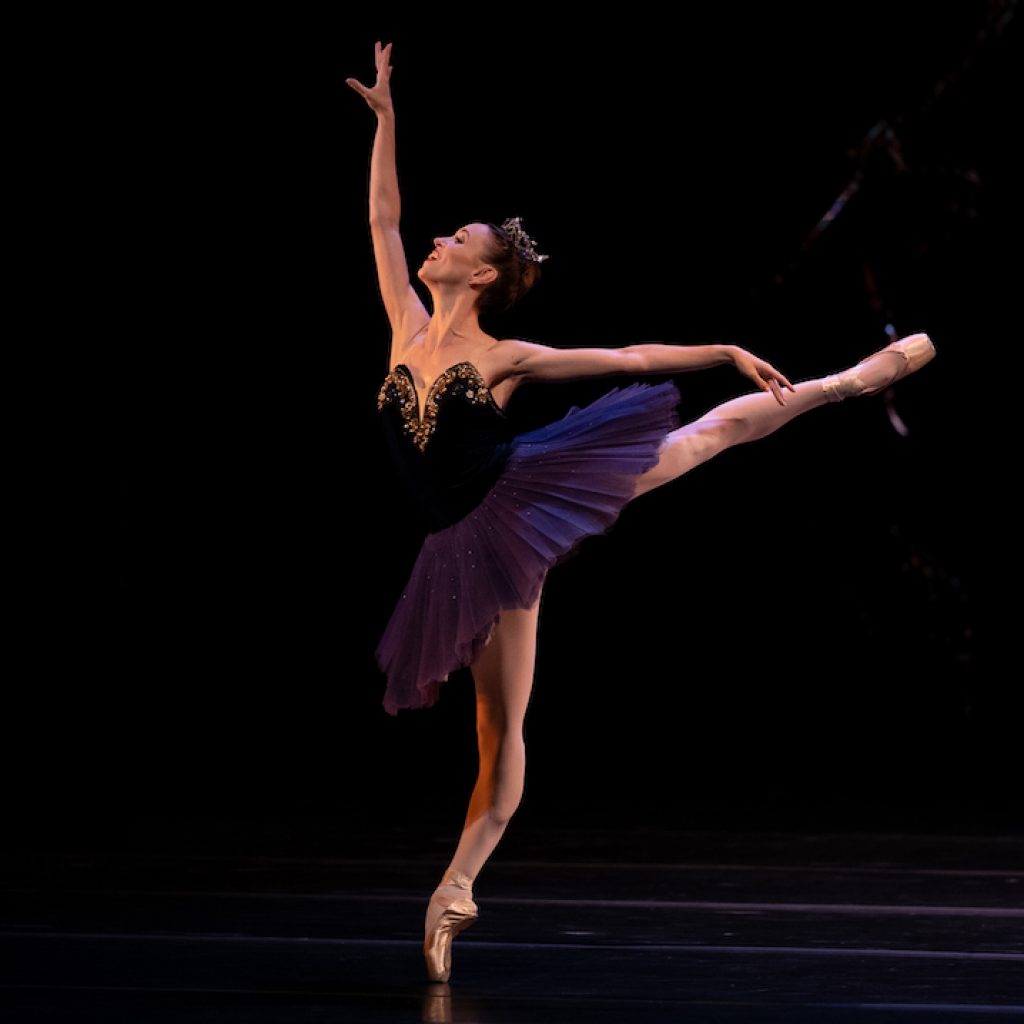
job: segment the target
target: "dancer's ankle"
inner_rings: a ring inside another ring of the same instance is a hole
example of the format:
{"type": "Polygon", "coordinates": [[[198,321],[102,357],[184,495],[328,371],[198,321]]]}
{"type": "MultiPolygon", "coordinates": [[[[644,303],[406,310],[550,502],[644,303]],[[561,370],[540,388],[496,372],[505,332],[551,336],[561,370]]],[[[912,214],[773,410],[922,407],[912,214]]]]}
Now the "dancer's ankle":
{"type": "Polygon", "coordinates": [[[473,884],[475,878],[450,865],[447,869],[442,877],[439,887],[444,886],[453,886],[471,892],[473,884]]]}
{"type": "Polygon", "coordinates": [[[900,350],[885,349],[873,354],[854,366],[838,374],[830,375],[822,380],[822,389],[829,400],[835,402],[850,397],[875,394],[899,378],[907,360],[907,356],[900,350]]]}

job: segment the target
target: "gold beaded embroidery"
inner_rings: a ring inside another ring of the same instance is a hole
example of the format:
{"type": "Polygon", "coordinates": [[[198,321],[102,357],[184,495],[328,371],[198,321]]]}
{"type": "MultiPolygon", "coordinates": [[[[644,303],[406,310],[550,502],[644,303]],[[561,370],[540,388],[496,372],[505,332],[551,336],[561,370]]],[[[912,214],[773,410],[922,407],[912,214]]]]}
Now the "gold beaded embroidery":
{"type": "Polygon", "coordinates": [[[390,399],[398,402],[405,430],[422,453],[435,429],[440,400],[447,394],[461,393],[474,404],[491,404],[504,416],[504,411],[498,405],[480,373],[472,363],[464,361],[451,366],[440,375],[428,389],[423,418],[419,415],[418,398],[411,372],[405,364],[398,364],[386,377],[378,393],[377,407],[380,411],[390,399]]]}

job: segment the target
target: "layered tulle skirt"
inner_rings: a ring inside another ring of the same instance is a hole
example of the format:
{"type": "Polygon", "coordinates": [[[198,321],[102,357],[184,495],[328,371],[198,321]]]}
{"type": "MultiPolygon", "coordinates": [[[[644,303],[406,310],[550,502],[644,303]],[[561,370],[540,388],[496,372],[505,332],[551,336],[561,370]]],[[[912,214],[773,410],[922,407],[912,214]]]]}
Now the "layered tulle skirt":
{"type": "Polygon", "coordinates": [[[679,426],[679,389],[670,381],[655,385],[639,383],[614,388],[583,408],[574,405],[563,418],[515,436],[503,474],[474,510],[448,528],[427,535],[376,650],[376,661],[388,678],[382,705],[393,716],[401,709],[431,706],[439,698],[441,686],[453,671],[471,664],[486,644],[502,610],[530,608],[537,599],[549,569],[572,554],[585,537],[607,531],[635,492],[635,477],[656,464],[665,435],[679,426]]]}

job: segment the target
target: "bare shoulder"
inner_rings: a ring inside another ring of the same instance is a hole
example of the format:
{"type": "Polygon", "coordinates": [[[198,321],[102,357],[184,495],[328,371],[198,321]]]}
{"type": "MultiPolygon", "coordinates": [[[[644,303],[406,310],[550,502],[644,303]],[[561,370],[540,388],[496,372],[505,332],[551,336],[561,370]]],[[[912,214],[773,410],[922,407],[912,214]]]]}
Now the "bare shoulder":
{"type": "Polygon", "coordinates": [[[490,351],[495,357],[490,369],[490,392],[500,407],[507,409],[510,399],[522,382],[518,367],[522,358],[523,346],[530,343],[516,338],[494,339],[490,351]]]}
{"type": "Polygon", "coordinates": [[[520,337],[499,339],[501,345],[508,347],[509,351],[521,350],[525,351],[530,349],[543,348],[549,347],[536,342],[521,338],[520,337]]]}
{"type": "Polygon", "coordinates": [[[525,359],[540,352],[551,351],[552,347],[536,342],[521,338],[506,338],[499,341],[500,346],[510,373],[516,373],[518,369],[525,359]]]}
{"type": "Polygon", "coordinates": [[[526,338],[517,337],[501,339],[500,348],[507,373],[511,376],[522,379],[528,377],[532,368],[539,362],[562,351],[558,347],[545,344],[526,338]]]}

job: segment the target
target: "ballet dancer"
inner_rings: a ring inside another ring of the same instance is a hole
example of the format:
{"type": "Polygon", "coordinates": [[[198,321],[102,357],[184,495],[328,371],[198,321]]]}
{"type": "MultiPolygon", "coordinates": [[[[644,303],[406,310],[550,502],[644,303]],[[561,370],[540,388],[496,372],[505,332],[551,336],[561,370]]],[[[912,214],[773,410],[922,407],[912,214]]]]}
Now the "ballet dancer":
{"type": "Polygon", "coordinates": [[[760,439],[812,409],[852,397],[875,395],[932,360],[936,350],[927,334],[915,333],[892,343],[842,372],[793,384],[769,363],[737,345],[636,344],[617,348],[556,348],[521,339],[492,337],[480,327],[479,316],[503,312],[533,289],[545,260],[517,217],[496,223],[475,220],[437,238],[416,273],[433,300],[429,312],[412,286],[400,230],[400,200],[395,161],[395,119],[390,87],[391,44],[375,43],[376,82],[371,86],[346,78],[377,116],[369,183],[370,228],[381,294],[392,332],[389,370],[378,392],[377,408],[395,466],[432,526],[375,653],[387,680],[383,702],[387,713],[433,705],[451,671],[468,666],[475,685],[479,770],[457,847],[426,907],[423,949],[428,977],[444,983],[450,979],[452,939],[479,917],[472,886],[522,800],[525,772],[524,720],[533,685],[541,594],[548,570],[574,552],[584,537],[607,531],[628,502],[677,478],[730,447],[760,439]],[[616,386],[590,404],[529,432],[514,434],[505,408],[519,385],[614,375],[675,374],[729,364],[759,389],[718,405],[693,422],[680,423],[678,390],[673,381],[616,386]]]}

